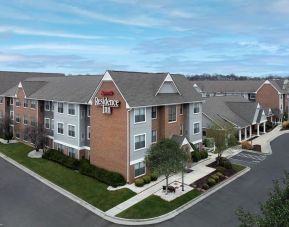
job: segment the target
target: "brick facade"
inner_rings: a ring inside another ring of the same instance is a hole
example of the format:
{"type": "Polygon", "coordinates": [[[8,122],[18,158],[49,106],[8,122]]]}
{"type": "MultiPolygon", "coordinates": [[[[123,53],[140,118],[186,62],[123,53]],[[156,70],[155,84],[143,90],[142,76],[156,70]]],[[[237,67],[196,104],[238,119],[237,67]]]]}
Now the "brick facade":
{"type": "Polygon", "coordinates": [[[279,109],[279,95],[277,90],[270,84],[263,84],[261,88],[257,91],[256,97],[256,101],[262,106],[264,107],[271,108],[273,112],[273,110],[279,109]]]}

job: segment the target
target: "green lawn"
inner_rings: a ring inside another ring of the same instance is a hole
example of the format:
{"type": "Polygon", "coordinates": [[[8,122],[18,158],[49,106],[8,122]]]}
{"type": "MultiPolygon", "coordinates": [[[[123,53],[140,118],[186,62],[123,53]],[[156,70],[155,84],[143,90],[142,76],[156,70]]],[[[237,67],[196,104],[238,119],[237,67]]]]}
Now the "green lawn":
{"type": "Polygon", "coordinates": [[[130,190],[126,189],[117,190],[112,192],[107,190],[108,186],[92,178],[82,175],[76,171],[71,170],[51,161],[43,159],[32,159],[27,157],[27,155],[32,149],[32,148],[21,143],[4,145],[0,143],[0,152],[1,152],[28,168],[54,183],[81,198],[87,202],[100,209],[106,211],[120,203],[130,198],[136,194],[130,190]]]}
{"type": "Polygon", "coordinates": [[[164,200],[157,196],[153,195],[152,195],[131,207],[116,216],[131,219],[142,219],[156,217],[167,213],[177,208],[195,198],[201,194],[201,192],[195,189],[181,196],[170,202],[164,200]]]}

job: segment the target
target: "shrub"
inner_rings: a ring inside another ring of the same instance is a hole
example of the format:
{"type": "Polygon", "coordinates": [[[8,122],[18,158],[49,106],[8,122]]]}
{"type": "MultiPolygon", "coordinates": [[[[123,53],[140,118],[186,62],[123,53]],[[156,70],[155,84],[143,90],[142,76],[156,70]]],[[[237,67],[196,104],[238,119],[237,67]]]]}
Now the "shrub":
{"type": "Polygon", "coordinates": [[[232,169],[232,163],[228,160],[227,160],[223,162],[223,167],[227,169],[232,169]]]}
{"type": "Polygon", "coordinates": [[[238,141],[235,135],[230,135],[228,139],[228,145],[229,147],[236,146],[238,143],[238,141]]]}
{"type": "Polygon", "coordinates": [[[206,151],[200,151],[200,155],[201,159],[205,159],[208,158],[208,152],[206,151]]]}
{"type": "Polygon", "coordinates": [[[216,183],[216,181],[212,178],[211,177],[207,179],[207,184],[211,187],[215,185],[216,183]]]}
{"type": "Polygon", "coordinates": [[[151,178],[151,181],[156,181],[158,179],[158,175],[154,173],[152,173],[150,174],[151,178]]]}
{"type": "Polygon", "coordinates": [[[201,160],[201,156],[199,151],[193,151],[192,154],[192,158],[193,162],[199,162],[197,161],[201,160]]]}
{"type": "Polygon", "coordinates": [[[214,146],[214,138],[205,138],[203,141],[203,143],[205,146],[206,147],[210,148],[214,146]]]}
{"type": "Polygon", "coordinates": [[[282,129],[289,129],[289,121],[284,121],[282,124],[282,129]]]}
{"type": "Polygon", "coordinates": [[[97,167],[90,164],[88,160],[81,160],[80,163],[80,167],[79,169],[80,173],[91,177],[96,179],[101,182],[111,186],[116,187],[120,186],[125,185],[126,182],[124,178],[121,174],[114,172],[108,171],[102,168],[97,167]]]}
{"type": "Polygon", "coordinates": [[[271,121],[267,121],[266,124],[266,129],[269,130],[273,128],[273,125],[271,121]]]}
{"type": "Polygon", "coordinates": [[[216,175],[220,178],[224,178],[224,177],[223,173],[219,172],[217,172],[216,175]]]}
{"type": "Polygon", "coordinates": [[[197,148],[193,143],[190,143],[191,146],[195,152],[198,152],[199,150],[198,146],[197,148]]]}
{"type": "Polygon", "coordinates": [[[242,144],[241,145],[242,149],[251,150],[253,149],[253,145],[249,142],[248,141],[244,141],[240,143],[242,144]]]}
{"type": "Polygon", "coordinates": [[[206,183],[205,182],[202,186],[202,189],[207,190],[209,189],[209,185],[206,183]]]}
{"type": "Polygon", "coordinates": [[[220,180],[218,175],[214,174],[215,175],[211,175],[210,177],[215,180],[216,183],[220,181],[218,180],[220,180]]]}
{"type": "Polygon", "coordinates": [[[136,187],[140,187],[144,186],[145,183],[143,179],[144,178],[140,178],[135,180],[135,185],[136,187]]]}
{"type": "Polygon", "coordinates": [[[151,176],[147,175],[148,176],[144,176],[143,179],[144,183],[147,184],[151,182],[151,176]]]}
{"type": "Polygon", "coordinates": [[[226,170],[227,169],[222,166],[218,166],[216,169],[217,171],[224,175],[226,170]]]}

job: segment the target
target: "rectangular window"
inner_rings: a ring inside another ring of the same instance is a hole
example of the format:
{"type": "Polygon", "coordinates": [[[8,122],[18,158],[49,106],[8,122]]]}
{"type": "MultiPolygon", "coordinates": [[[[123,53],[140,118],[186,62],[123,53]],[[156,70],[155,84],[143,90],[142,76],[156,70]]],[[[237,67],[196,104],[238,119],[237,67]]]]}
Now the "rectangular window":
{"type": "Polygon", "coordinates": [[[21,119],[19,115],[17,115],[15,119],[16,123],[21,123],[21,119]]]}
{"type": "Polygon", "coordinates": [[[54,130],[54,119],[52,119],[51,122],[51,130],[54,130]]]}
{"type": "Polygon", "coordinates": [[[180,135],[183,136],[183,124],[181,124],[180,127],[180,135]]]}
{"type": "Polygon", "coordinates": [[[152,143],[156,143],[157,141],[157,130],[152,130],[152,143]]]}
{"type": "Polygon", "coordinates": [[[138,135],[134,137],[135,139],[135,150],[137,150],[142,149],[146,147],[145,136],[146,138],[145,134],[141,134],[143,135],[138,135]]]}
{"type": "Polygon", "coordinates": [[[180,104],[180,115],[183,115],[183,104],[180,104]]]}
{"type": "Polygon", "coordinates": [[[156,119],[157,117],[157,107],[152,107],[152,117],[151,115],[152,119],[156,119]]]}
{"type": "Polygon", "coordinates": [[[64,134],[64,130],[63,123],[58,123],[58,134],[62,134],[63,135],[64,134]]]}
{"type": "Polygon", "coordinates": [[[34,126],[34,128],[37,124],[35,118],[32,117],[31,120],[31,126],[34,126]]]}
{"type": "Polygon", "coordinates": [[[20,107],[21,105],[21,103],[19,99],[16,99],[15,105],[17,106],[15,107],[20,107]]]}
{"type": "Polygon", "coordinates": [[[61,152],[64,152],[64,146],[61,144],[56,144],[56,149],[61,152]]]}
{"type": "Polygon", "coordinates": [[[71,115],[75,115],[75,111],[76,113],[75,109],[75,105],[73,104],[68,104],[68,114],[71,115]]]}
{"type": "Polygon", "coordinates": [[[88,126],[87,129],[87,139],[90,140],[90,132],[91,134],[90,130],[90,126],[88,126]]]}
{"type": "Polygon", "coordinates": [[[74,148],[68,147],[68,155],[73,158],[75,158],[75,156],[76,150],[74,148]]]}
{"type": "Polygon", "coordinates": [[[139,123],[147,121],[146,120],[146,108],[139,108],[134,110],[134,115],[135,123],[139,123]]]}
{"type": "Polygon", "coordinates": [[[45,101],[45,111],[50,111],[50,102],[49,101],[45,101]]]}
{"type": "Polygon", "coordinates": [[[90,106],[87,106],[87,117],[90,117],[90,113],[91,115],[90,110],[90,106]]]}
{"type": "Polygon", "coordinates": [[[194,134],[198,134],[200,131],[200,123],[194,123],[194,134]]]}
{"type": "Polygon", "coordinates": [[[4,103],[3,102],[3,99],[5,98],[1,97],[0,98],[0,104],[4,103]]]}
{"type": "Polygon", "coordinates": [[[64,113],[64,110],[63,105],[65,104],[62,103],[58,103],[58,113],[64,113]]]}
{"type": "Polygon", "coordinates": [[[176,120],[176,105],[170,105],[172,106],[168,106],[168,122],[175,122],[176,120]]]}
{"type": "Polygon", "coordinates": [[[28,118],[29,117],[25,116],[24,115],[23,120],[24,125],[28,125],[29,124],[28,119],[28,118]]]}
{"type": "Polygon", "coordinates": [[[31,100],[30,102],[30,106],[32,109],[36,109],[36,101],[35,100],[31,100]]]}
{"type": "Polygon", "coordinates": [[[13,98],[10,98],[10,105],[14,105],[14,101],[13,98]]]}
{"type": "Polygon", "coordinates": [[[75,137],[75,126],[73,125],[68,125],[68,135],[71,137],[75,137]]]}
{"type": "Polygon", "coordinates": [[[2,111],[0,113],[0,119],[2,119],[4,115],[2,111]]]}
{"type": "Polygon", "coordinates": [[[50,129],[50,119],[49,118],[45,118],[44,121],[45,127],[46,129],[50,129]]]}
{"type": "Polygon", "coordinates": [[[10,120],[12,120],[13,122],[14,118],[14,111],[10,111],[10,120]]]}
{"type": "Polygon", "coordinates": [[[23,103],[24,108],[28,108],[29,104],[29,101],[26,99],[24,99],[24,105],[23,103]]]}
{"type": "Polygon", "coordinates": [[[200,112],[200,104],[199,103],[195,103],[194,106],[194,108],[193,113],[196,114],[200,112]]]}
{"type": "Polygon", "coordinates": [[[146,174],[145,173],[145,164],[144,162],[140,162],[134,165],[135,178],[136,177],[146,174]]]}
{"type": "Polygon", "coordinates": [[[54,111],[54,104],[55,103],[51,102],[51,111],[54,111]]]}

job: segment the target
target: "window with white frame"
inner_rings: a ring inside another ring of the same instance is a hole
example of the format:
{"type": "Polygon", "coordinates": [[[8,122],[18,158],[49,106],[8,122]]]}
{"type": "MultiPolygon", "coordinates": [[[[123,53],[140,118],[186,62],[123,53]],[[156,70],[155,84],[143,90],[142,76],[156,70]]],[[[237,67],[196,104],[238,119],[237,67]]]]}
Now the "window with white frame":
{"type": "Polygon", "coordinates": [[[91,113],[90,110],[90,106],[87,106],[87,117],[90,117],[91,113]]]}
{"type": "Polygon", "coordinates": [[[62,103],[58,103],[58,113],[64,113],[64,104],[62,103]]]}
{"type": "Polygon", "coordinates": [[[196,114],[200,112],[200,104],[199,103],[195,103],[193,107],[193,113],[196,114]]]}
{"type": "Polygon", "coordinates": [[[16,99],[15,102],[16,107],[20,107],[21,105],[21,103],[19,99],[16,99]]]}
{"type": "Polygon", "coordinates": [[[56,149],[61,152],[64,152],[64,145],[56,143],[56,149]]]}
{"type": "Polygon", "coordinates": [[[58,134],[64,134],[64,124],[62,123],[58,123],[58,131],[57,129],[58,134]]]}
{"type": "Polygon", "coordinates": [[[14,120],[14,111],[10,111],[10,120],[14,120]]]}
{"type": "Polygon", "coordinates": [[[19,115],[16,115],[15,119],[16,123],[21,123],[21,119],[19,115]]]}
{"type": "Polygon", "coordinates": [[[45,111],[50,111],[51,107],[50,109],[50,102],[49,101],[45,101],[45,111]]]}
{"type": "Polygon", "coordinates": [[[36,107],[36,100],[31,100],[30,103],[30,107],[33,109],[37,108],[36,107]]]}
{"type": "Polygon", "coordinates": [[[28,118],[29,117],[25,116],[23,118],[23,123],[24,125],[28,125],[29,121],[28,123],[28,118]]]}
{"type": "Polygon", "coordinates": [[[14,105],[14,101],[13,98],[10,98],[10,105],[14,105]]]}
{"type": "Polygon", "coordinates": [[[157,130],[152,130],[152,139],[151,137],[152,143],[156,143],[157,141],[157,130]]]}
{"type": "Polygon", "coordinates": [[[135,177],[137,177],[145,174],[145,163],[143,162],[139,162],[138,164],[137,162],[134,166],[134,173],[135,177]]]}
{"type": "Polygon", "coordinates": [[[73,104],[68,104],[68,114],[71,115],[75,115],[75,111],[76,113],[75,109],[75,105],[73,104]]]}
{"type": "Polygon", "coordinates": [[[89,125],[87,128],[87,139],[90,140],[91,127],[89,125]]]}
{"type": "Polygon", "coordinates": [[[44,121],[45,127],[46,129],[50,129],[50,119],[49,118],[45,118],[44,121]]]}
{"type": "Polygon", "coordinates": [[[175,122],[176,120],[176,116],[177,112],[176,109],[176,105],[170,105],[172,106],[168,106],[168,122],[175,122]]]}
{"type": "Polygon", "coordinates": [[[138,150],[146,147],[145,136],[146,138],[145,134],[140,134],[142,135],[137,135],[133,138],[135,138],[134,144],[135,142],[135,150],[138,150]]]}
{"type": "Polygon", "coordinates": [[[51,130],[54,130],[54,119],[52,119],[51,122],[51,130]]]}
{"type": "Polygon", "coordinates": [[[155,106],[153,107],[152,108],[152,117],[151,115],[152,119],[156,119],[157,117],[157,107],[155,106]]]}
{"type": "Polygon", "coordinates": [[[54,104],[55,103],[51,102],[51,111],[54,111],[54,104]]]}
{"type": "Polygon", "coordinates": [[[76,149],[69,147],[68,148],[68,155],[73,158],[75,158],[76,150],[76,149]]]}
{"type": "Polygon", "coordinates": [[[138,108],[134,110],[134,117],[135,123],[139,123],[147,121],[146,120],[146,108],[138,108]]]}
{"type": "Polygon", "coordinates": [[[180,115],[183,115],[183,104],[180,104],[180,115]]]}
{"type": "Polygon", "coordinates": [[[29,100],[28,99],[24,99],[24,103],[23,104],[24,108],[28,108],[29,104],[29,100]]]}
{"type": "Polygon", "coordinates": [[[0,105],[1,103],[2,105],[4,98],[0,96],[0,105]]]}
{"type": "Polygon", "coordinates": [[[194,134],[196,134],[200,133],[200,123],[194,123],[194,134]]]}
{"type": "Polygon", "coordinates": [[[180,134],[182,137],[183,133],[183,124],[181,124],[180,127],[180,134]]]}
{"type": "Polygon", "coordinates": [[[68,136],[73,137],[75,137],[75,126],[73,125],[68,125],[68,136]]]}

